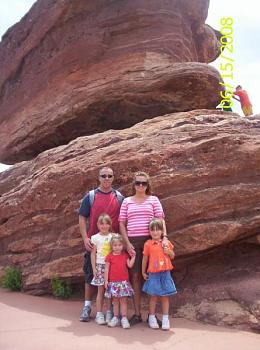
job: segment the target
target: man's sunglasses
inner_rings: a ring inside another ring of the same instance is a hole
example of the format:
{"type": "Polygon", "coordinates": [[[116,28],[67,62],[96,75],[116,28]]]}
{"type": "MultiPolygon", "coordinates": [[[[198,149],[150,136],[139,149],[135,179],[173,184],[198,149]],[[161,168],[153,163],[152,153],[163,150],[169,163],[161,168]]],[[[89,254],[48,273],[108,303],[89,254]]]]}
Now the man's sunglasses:
{"type": "Polygon", "coordinates": [[[138,186],[142,186],[140,185],[144,186],[147,186],[148,184],[148,182],[144,181],[135,181],[135,185],[138,186]]]}
{"type": "Polygon", "coordinates": [[[100,177],[104,179],[107,178],[111,178],[114,176],[110,174],[101,174],[100,177]]]}

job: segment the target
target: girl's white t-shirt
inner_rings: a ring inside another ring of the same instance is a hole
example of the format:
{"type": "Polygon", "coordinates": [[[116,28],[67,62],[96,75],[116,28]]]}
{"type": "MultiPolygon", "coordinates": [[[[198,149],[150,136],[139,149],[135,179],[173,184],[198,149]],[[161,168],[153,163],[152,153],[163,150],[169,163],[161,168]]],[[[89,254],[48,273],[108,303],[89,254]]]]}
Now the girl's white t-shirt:
{"type": "Polygon", "coordinates": [[[106,256],[110,253],[111,249],[110,243],[112,236],[111,232],[107,235],[101,235],[99,232],[91,237],[91,243],[95,245],[96,247],[96,263],[99,264],[105,264],[105,260],[106,256]]]}

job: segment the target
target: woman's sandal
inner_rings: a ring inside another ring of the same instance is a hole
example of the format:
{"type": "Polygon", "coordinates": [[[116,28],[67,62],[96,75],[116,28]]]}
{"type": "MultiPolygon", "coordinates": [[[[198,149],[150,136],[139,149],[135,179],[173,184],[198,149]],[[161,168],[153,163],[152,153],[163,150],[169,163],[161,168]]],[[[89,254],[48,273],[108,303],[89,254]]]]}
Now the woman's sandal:
{"type": "Polygon", "coordinates": [[[132,326],[136,324],[141,323],[142,321],[141,315],[135,315],[135,314],[130,318],[129,322],[131,327],[132,326]]]}

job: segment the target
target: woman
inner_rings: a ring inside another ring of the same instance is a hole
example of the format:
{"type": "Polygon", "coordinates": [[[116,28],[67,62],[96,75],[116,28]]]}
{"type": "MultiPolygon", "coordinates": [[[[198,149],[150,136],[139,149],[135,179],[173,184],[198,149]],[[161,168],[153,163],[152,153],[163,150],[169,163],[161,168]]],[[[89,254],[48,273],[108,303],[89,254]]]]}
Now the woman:
{"type": "Polygon", "coordinates": [[[120,210],[119,221],[119,225],[120,231],[126,243],[128,252],[131,256],[135,252],[136,256],[135,263],[133,267],[130,271],[131,282],[134,290],[134,303],[135,313],[130,320],[130,324],[133,325],[142,321],[141,314],[141,291],[142,275],[141,271],[143,247],[145,242],[149,237],[149,223],[154,218],[162,219],[164,228],[163,239],[167,241],[166,229],[164,219],[164,213],[159,199],[155,196],[151,195],[151,184],[149,176],[144,172],[138,172],[134,174],[133,189],[134,195],[124,199],[120,210]]]}

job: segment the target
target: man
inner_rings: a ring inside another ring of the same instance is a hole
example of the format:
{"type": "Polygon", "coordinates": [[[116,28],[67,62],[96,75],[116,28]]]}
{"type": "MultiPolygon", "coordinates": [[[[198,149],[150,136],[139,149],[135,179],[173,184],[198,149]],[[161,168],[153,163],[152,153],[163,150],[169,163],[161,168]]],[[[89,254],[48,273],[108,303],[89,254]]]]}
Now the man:
{"type": "Polygon", "coordinates": [[[253,114],[252,105],[249,99],[247,92],[244,90],[243,90],[241,85],[238,85],[236,88],[235,92],[234,90],[234,95],[236,95],[240,98],[239,99],[234,97],[233,98],[240,102],[241,106],[242,109],[245,116],[249,116],[253,114]]]}
{"type": "Polygon", "coordinates": [[[97,220],[100,215],[104,213],[108,214],[112,220],[112,224],[113,232],[119,232],[119,227],[118,220],[121,204],[124,198],[119,191],[115,191],[112,187],[112,183],[114,179],[113,170],[109,167],[102,167],[99,172],[99,180],[100,184],[98,188],[86,194],[82,201],[79,211],[79,226],[86,250],[84,257],[84,266],[83,268],[85,276],[85,303],[80,316],[80,321],[87,322],[90,320],[92,298],[95,290],[95,287],[90,284],[93,278],[93,272],[92,270],[90,254],[93,247],[90,240],[91,236],[98,233],[97,220]]]}

